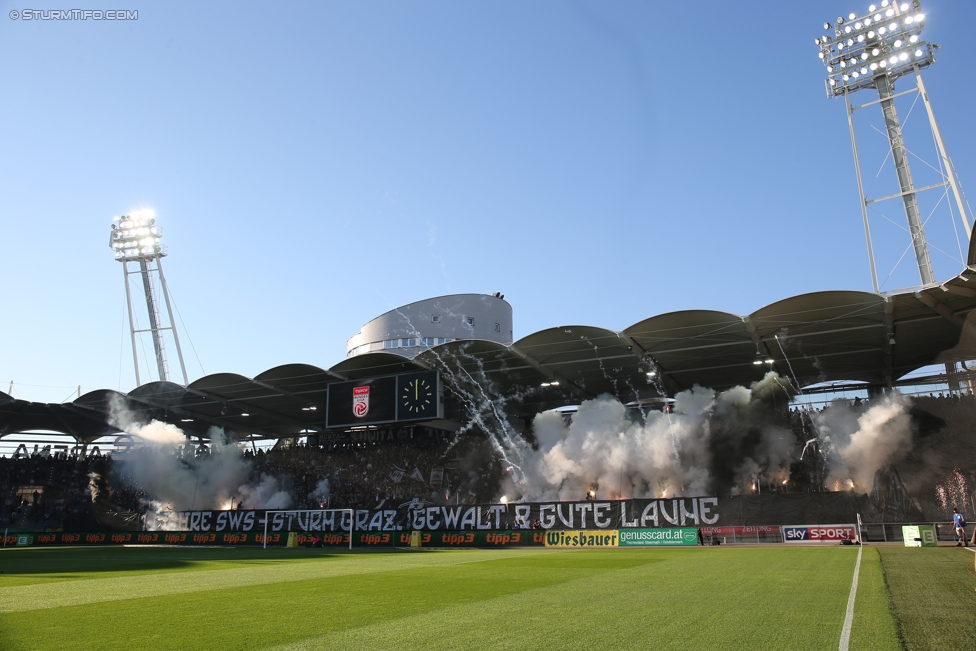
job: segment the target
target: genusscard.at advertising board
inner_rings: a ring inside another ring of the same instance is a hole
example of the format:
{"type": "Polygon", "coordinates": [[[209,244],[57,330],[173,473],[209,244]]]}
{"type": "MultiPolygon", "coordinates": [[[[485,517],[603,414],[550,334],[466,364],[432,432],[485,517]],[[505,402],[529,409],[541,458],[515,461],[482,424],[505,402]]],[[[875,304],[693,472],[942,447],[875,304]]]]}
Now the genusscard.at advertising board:
{"type": "Polygon", "coordinates": [[[612,501],[549,502],[517,504],[431,505],[416,501],[404,502],[392,508],[355,511],[354,520],[351,513],[331,511],[276,511],[267,516],[266,511],[187,511],[174,514],[155,528],[185,531],[218,532],[231,531],[246,532],[263,530],[267,518],[269,532],[292,531],[411,531],[497,531],[529,528],[535,523],[543,530],[606,530],[713,526],[719,522],[718,497],[690,497],[658,500],[640,499],[612,501]]]}
{"type": "Polygon", "coordinates": [[[644,529],[620,530],[619,546],[638,546],[642,547],[657,546],[693,546],[698,544],[698,528],[675,528],[671,529],[644,529]]]}

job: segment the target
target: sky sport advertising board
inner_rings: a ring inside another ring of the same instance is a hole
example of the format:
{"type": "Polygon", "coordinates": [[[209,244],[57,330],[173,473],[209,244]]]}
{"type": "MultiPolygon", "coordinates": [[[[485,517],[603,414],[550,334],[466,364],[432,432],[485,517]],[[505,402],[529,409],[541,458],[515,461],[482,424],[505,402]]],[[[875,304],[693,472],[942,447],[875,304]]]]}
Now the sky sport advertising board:
{"type": "Polygon", "coordinates": [[[647,547],[654,546],[694,546],[698,544],[698,530],[694,528],[672,528],[668,529],[643,529],[621,530],[619,534],[619,547],[631,546],[647,547]]]}
{"type": "Polygon", "coordinates": [[[853,541],[856,537],[856,526],[852,524],[844,525],[827,525],[781,526],[784,543],[839,543],[845,540],[853,541]]]}

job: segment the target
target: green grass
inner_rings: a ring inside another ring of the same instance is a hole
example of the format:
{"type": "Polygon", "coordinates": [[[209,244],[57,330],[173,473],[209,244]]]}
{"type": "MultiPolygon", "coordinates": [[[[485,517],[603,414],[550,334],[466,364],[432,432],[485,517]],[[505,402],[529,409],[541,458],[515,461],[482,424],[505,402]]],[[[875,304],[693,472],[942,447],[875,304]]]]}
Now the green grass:
{"type": "Polygon", "coordinates": [[[954,547],[924,548],[884,547],[879,549],[890,592],[892,609],[899,623],[906,648],[912,651],[947,649],[953,651],[976,648],[976,579],[968,572],[974,568],[974,556],[972,552],[954,547]]]}
{"type": "Polygon", "coordinates": [[[891,612],[889,595],[884,578],[884,573],[878,547],[864,547],[862,557],[849,650],[870,649],[899,651],[903,648],[900,638],[897,623],[891,612]]]}
{"type": "MultiPolygon", "coordinates": [[[[502,549],[494,550],[403,550],[354,553],[304,549],[84,548],[2,550],[0,558],[0,650],[25,649],[376,649],[409,647],[423,649],[514,648],[725,649],[837,649],[857,553],[856,547],[714,548],[581,550],[502,549]]],[[[875,548],[864,549],[850,649],[900,650],[899,628],[890,610],[882,559],[889,583],[902,581],[875,548]]],[[[911,640],[914,629],[905,624],[904,635],[911,640]]],[[[904,550],[915,555],[936,550],[904,550]]]]}

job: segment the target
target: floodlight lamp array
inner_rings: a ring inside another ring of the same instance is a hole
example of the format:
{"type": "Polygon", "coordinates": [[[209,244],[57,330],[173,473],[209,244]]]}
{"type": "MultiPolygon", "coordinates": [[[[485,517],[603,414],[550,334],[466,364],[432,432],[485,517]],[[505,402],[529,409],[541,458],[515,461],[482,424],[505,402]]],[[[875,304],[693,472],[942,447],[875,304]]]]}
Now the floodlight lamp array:
{"type": "Polygon", "coordinates": [[[924,26],[925,17],[918,0],[903,1],[891,0],[880,0],[880,4],[871,4],[864,16],[850,13],[846,19],[841,15],[832,26],[828,21],[824,23],[824,31],[833,29],[833,35],[826,34],[815,39],[819,55],[827,70],[826,88],[828,97],[836,97],[865,88],[876,88],[876,78],[883,74],[892,80],[934,63],[938,46],[921,40],[920,35],[924,26]]]}
{"type": "Polygon", "coordinates": [[[111,229],[110,246],[114,249],[116,259],[120,261],[150,260],[165,256],[165,252],[160,243],[162,232],[160,227],[155,224],[154,211],[148,209],[131,212],[127,215],[113,217],[113,223],[111,229]]]}

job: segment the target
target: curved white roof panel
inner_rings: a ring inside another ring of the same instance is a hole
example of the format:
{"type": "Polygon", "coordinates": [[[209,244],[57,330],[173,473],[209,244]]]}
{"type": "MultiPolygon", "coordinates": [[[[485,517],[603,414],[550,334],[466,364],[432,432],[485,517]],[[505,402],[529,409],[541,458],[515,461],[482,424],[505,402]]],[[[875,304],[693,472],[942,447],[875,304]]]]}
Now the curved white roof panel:
{"type": "Polygon", "coordinates": [[[533,333],[509,345],[481,339],[460,340],[433,346],[412,358],[388,352],[370,352],[350,357],[327,369],[296,363],[271,368],[252,379],[233,373],[208,374],[185,387],[169,382],[155,382],[140,386],[127,395],[107,390],[91,392],[70,403],[47,405],[25,402],[0,393],[0,434],[38,429],[57,430],[87,441],[114,430],[108,423],[111,402],[119,399],[142,419],[157,418],[175,423],[189,433],[203,435],[212,424],[240,433],[281,438],[324,428],[327,387],[330,382],[429,369],[439,370],[445,387],[445,408],[460,417],[471,401],[497,406],[508,415],[527,419],[538,412],[610,392],[624,402],[652,399],[697,385],[720,389],[753,383],[771,368],[803,387],[827,381],[861,381],[884,386],[922,365],[976,358],[976,329],[972,315],[976,307],[976,269],[974,265],[952,280],[917,291],[888,296],[858,291],[824,291],[789,297],[743,316],[712,310],[687,310],[651,316],[620,331],[585,325],[560,326],[533,333]]]}

